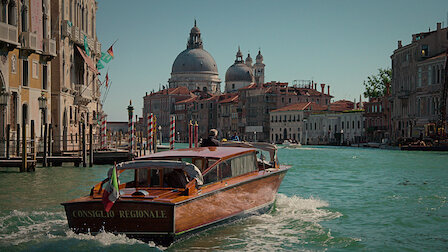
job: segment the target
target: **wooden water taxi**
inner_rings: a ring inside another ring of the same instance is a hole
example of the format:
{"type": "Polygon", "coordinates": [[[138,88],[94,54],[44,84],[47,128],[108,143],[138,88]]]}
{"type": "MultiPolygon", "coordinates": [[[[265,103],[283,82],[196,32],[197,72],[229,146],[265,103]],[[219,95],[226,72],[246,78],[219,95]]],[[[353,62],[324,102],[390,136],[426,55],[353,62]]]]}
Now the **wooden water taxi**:
{"type": "Polygon", "coordinates": [[[108,213],[101,202],[105,184],[111,180],[111,176],[93,187],[89,195],[62,204],[65,208],[69,226],[77,233],[97,233],[103,231],[126,235],[138,239],[155,241],[157,244],[168,245],[177,239],[215,225],[247,216],[247,215],[264,213],[272,207],[276,194],[289,166],[279,165],[275,145],[263,144],[232,143],[221,147],[207,147],[173,150],[152,154],[133,161],[121,163],[116,168],[119,179],[119,196],[108,213]]]}

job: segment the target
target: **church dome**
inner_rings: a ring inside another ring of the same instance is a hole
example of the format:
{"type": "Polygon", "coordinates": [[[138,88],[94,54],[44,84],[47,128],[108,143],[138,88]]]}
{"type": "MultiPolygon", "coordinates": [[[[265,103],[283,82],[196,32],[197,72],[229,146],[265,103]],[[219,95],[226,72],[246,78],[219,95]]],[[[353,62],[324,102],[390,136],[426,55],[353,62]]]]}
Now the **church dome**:
{"type": "Polygon", "coordinates": [[[218,71],[215,60],[213,58],[207,51],[201,48],[196,48],[192,49],[187,49],[181,52],[176,58],[173,64],[172,69],[172,74],[177,73],[191,73],[204,72],[218,74],[218,71]]]}
{"type": "Polygon", "coordinates": [[[253,82],[253,77],[251,68],[249,68],[246,64],[239,62],[241,63],[235,63],[231,66],[228,69],[225,76],[225,80],[226,82],[233,81],[242,81],[253,82]]]}
{"type": "Polygon", "coordinates": [[[239,47],[238,46],[238,51],[236,55],[236,59],[234,64],[228,68],[228,69],[226,73],[225,80],[226,82],[237,81],[253,82],[253,78],[252,69],[245,64],[244,63],[242,54],[239,47]]]}

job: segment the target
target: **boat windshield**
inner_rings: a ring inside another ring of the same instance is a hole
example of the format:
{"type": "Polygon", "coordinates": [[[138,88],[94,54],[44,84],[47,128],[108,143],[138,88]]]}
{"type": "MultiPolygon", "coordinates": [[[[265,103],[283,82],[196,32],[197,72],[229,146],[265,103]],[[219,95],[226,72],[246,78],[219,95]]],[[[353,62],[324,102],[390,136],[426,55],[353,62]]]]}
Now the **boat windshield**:
{"type": "Polygon", "coordinates": [[[119,179],[121,184],[125,184],[125,187],[162,187],[185,188],[186,184],[192,180],[196,180],[198,185],[203,185],[203,179],[201,171],[193,164],[183,161],[159,160],[140,160],[138,161],[134,161],[122,163],[117,166],[118,171],[120,172],[119,179]]]}

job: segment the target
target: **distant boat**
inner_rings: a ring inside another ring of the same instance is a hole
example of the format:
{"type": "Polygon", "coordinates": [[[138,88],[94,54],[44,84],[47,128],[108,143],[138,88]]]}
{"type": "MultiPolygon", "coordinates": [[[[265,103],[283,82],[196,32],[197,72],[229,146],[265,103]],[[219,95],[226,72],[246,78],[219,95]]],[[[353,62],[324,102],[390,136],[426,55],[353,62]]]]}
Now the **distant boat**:
{"type": "Polygon", "coordinates": [[[298,148],[302,146],[301,144],[296,142],[297,143],[292,142],[291,140],[285,139],[282,144],[284,147],[289,148],[298,148]]]}
{"type": "Polygon", "coordinates": [[[138,160],[119,164],[115,167],[121,183],[117,182],[119,190],[119,197],[108,213],[104,210],[102,199],[105,185],[109,185],[115,181],[112,168],[109,177],[93,187],[90,195],[62,203],[65,208],[69,227],[76,233],[96,233],[104,231],[144,240],[150,240],[165,246],[180,238],[218,224],[244,217],[248,215],[264,213],[272,208],[279,186],[290,167],[278,164],[276,145],[267,144],[237,143],[239,147],[204,147],[163,151],[143,157],[138,160]],[[257,149],[269,153],[269,160],[262,155],[257,149]]]}

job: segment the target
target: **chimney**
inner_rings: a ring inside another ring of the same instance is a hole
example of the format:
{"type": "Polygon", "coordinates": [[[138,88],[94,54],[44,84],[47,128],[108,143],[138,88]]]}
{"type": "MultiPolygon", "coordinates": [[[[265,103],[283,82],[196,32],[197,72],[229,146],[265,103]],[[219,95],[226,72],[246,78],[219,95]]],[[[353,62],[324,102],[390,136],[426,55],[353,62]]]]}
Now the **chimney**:
{"type": "Polygon", "coordinates": [[[314,89],[317,90],[317,83],[314,83],[314,89]]]}
{"type": "Polygon", "coordinates": [[[412,42],[416,42],[416,38],[417,36],[418,35],[414,34],[412,36],[412,42]]]}
{"type": "Polygon", "coordinates": [[[437,24],[437,31],[441,30],[441,24],[439,21],[437,24]]]}
{"type": "Polygon", "coordinates": [[[401,48],[402,48],[402,41],[400,40],[398,40],[398,49],[401,48]]]}
{"type": "Polygon", "coordinates": [[[330,95],[330,85],[327,85],[327,90],[329,97],[330,95]]]}
{"type": "Polygon", "coordinates": [[[356,110],[357,109],[356,98],[354,98],[354,109],[356,110]]]}
{"type": "Polygon", "coordinates": [[[324,95],[324,91],[325,85],[323,82],[321,85],[321,95],[324,95]]]}

